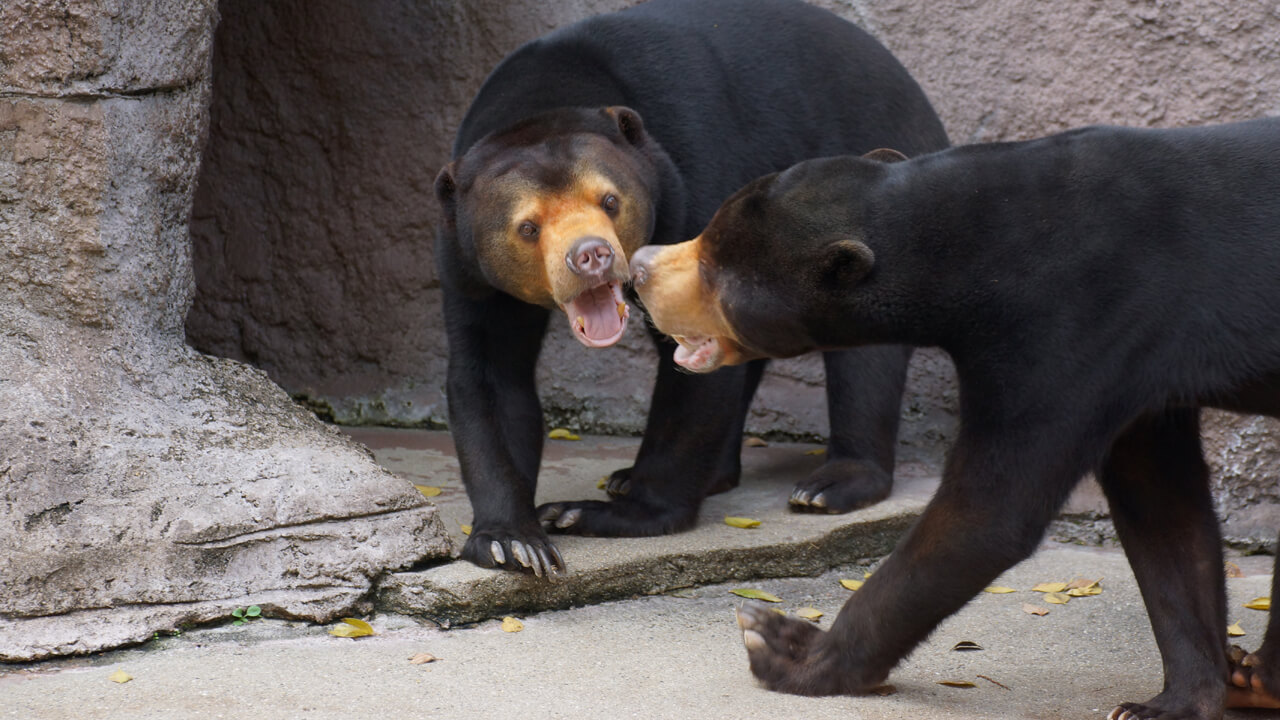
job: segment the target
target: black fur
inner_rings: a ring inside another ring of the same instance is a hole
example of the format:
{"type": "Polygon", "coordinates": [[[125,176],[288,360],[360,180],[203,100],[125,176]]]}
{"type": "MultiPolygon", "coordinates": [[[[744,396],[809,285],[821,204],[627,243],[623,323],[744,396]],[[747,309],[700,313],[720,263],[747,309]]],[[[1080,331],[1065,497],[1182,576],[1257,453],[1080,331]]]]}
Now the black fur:
{"type": "MultiPolygon", "coordinates": [[[[1199,407],[1280,416],[1280,118],[1212,127],[1168,130],[1089,128],[1028,142],[964,147],[889,165],[853,156],[808,162],[751,184],[727,203],[702,237],[715,241],[703,250],[731,324],[754,354],[774,356],[884,342],[941,347],[955,360],[961,391],[961,427],[936,496],[890,558],[846,605],[828,634],[800,632],[787,620],[749,611],[744,617],[753,670],[770,688],[802,694],[857,693],[879,683],[908,651],[1002,572],[1032,553],[1071,489],[1086,472],[1097,472],[1147,605],[1166,671],[1165,690],[1150,701],[1121,706],[1138,718],[1221,718],[1228,670],[1221,542],[1200,445],[1199,407]],[[864,243],[862,259],[830,249],[837,243],[864,243]],[[832,265],[864,264],[851,274],[832,265]]],[[[1255,669],[1272,695],[1280,696],[1280,632],[1274,614],[1255,669]]]]}
{"type": "MultiPolygon", "coordinates": [[[[503,153],[520,153],[541,136],[567,131],[618,134],[635,148],[635,158],[654,173],[652,243],[671,243],[690,238],[727,196],[749,179],[810,157],[868,151],[887,144],[914,153],[946,147],[945,133],[921,90],[890,54],[871,37],[832,14],[794,0],[654,0],[637,7],[576,23],[517,49],[495,69],[477,95],[458,132],[453,158],[462,166],[501,161],[503,153]],[[604,128],[598,108],[621,106],[636,110],[641,126],[624,118],[604,128]]],[[[561,565],[534,509],[534,494],[544,431],[533,373],[549,312],[491,288],[477,264],[474,239],[456,214],[465,203],[466,178],[445,168],[437,187],[445,211],[437,248],[449,344],[448,389],[450,421],[475,519],[463,556],[477,564],[531,570],[513,558],[512,542],[552,560],[533,571],[561,565]],[[495,541],[503,559],[492,557],[495,541]]],[[[634,466],[612,477],[613,502],[560,503],[542,509],[542,519],[556,531],[598,535],[652,535],[688,529],[704,496],[736,486],[740,469],[739,450],[746,412],[763,367],[760,363],[699,378],[677,371],[670,360],[674,346],[656,336],[661,361],[644,439],[634,466]]],[[[831,439],[827,483],[847,485],[852,505],[860,488],[871,502],[889,492],[900,399],[909,349],[829,353],[831,439]]]]}

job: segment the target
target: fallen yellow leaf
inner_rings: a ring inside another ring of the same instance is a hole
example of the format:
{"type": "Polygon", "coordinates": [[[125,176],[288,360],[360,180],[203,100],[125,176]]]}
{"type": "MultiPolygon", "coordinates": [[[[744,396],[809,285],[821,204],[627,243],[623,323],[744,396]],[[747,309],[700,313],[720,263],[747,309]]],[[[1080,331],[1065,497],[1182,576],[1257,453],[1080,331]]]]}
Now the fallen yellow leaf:
{"type": "Polygon", "coordinates": [[[563,428],[555,428],[550,431],[548,435],[549,439],[571,440],[573,441],[580,440],[580,436],[572,433],[567,429],[563,428]]]}
{"type": "Polygon", "coordinates": [[[816,449],[812,449],[804,452],[805,455],[818,456],[826,454],[826,448],[818,448],[816,449]]]}
{"type": "Polygon", "coordinates": [[[752,436],[748,436],[744,442],[745,447],[767,447],[768,443],[764,440],[758,437],[752,436]]]}
{"type": "Polygon", "coordinates": [[[856,591],[862,587],[865,581],[863,580],[842,579],[838,582],[845,588],[852,591],[856,591]]]}
{"type": "Polygon", "coordinates": [[[469,536],[472,530],[472,526],[468,524],[460,524],[460,528],[462,533],[469,536]]]}
{"type": "Polygon", "coordinates": [[[1065,590],[1099,588],[1100,579],[1094,580],[1078,577],[1066,584],[1065,590]]]}
{"type": "Polygon", "coordinates": [[[1070,596],[1064,593],[1058,592],[1050,592],[1052,593],[1047,593],[1043,596],[1043,600],[1048,603],[1055,604],[1066,604],[1070,601],[1070,596]]]}
{"type": "Polygon", "coordinates": [[[519,632],[524,629],[523,623],[519,619],[509,616],[503,618],[501,626],[502,631],[510,633],[519,632]]]}
{"type": "Polygon", "coordinates": [[[131,681],[133,677],[122,670],[118,670],[108,676],[109,680],[115,683],[122,684],[131,681]]]}
{"type": "Polygon", "coordinates": [[[1090,585],[1092,586],[1073,588],[1069,589],[1066,594],[1071,597],[1082,597],[1095,596],[1101,594],[1102,589],[1096,585],[1090,585]]]}
{"type": "Polygon", "coordinates": [[[598,481],[596,485],[597,489],[604,490],[606,487],[608,479],[608,476],[602,476],[598,481]]]}
{"type": "Polygon", "coordinates": [[[725,516],[724,520],[725,524],[739,528],[753,528],[758,527],[762,522],[758,520],[744,517],[725,516]]]}
{"type": "Polygon", "coordinates": [[[429,498],[438,496],[442,493],[442,489],[438,487],[427,486],[423,485],[415,485],[414,487],[425,497],[429,498]]]}
{"type": "Polygon", "coordinates": [[[811,621],[816,622],[824,615],[824,613],[812,607],[805,607],[794,611],[797,616],[811,621]]]}
{"type": "Polygon", "coordinates": [[[975,688],[978,686],[974,683],[969,681],[957,680],[945,680],[943,681],[937,681],[937,684],[955,688],[975,688]]]}
{"type": "Polygon", "coordinates": [[[1032,588],[1032,591],[1036,592],[1051,593],[1060,593],[1067,589],[1066,583],[1058,582],[1052,582],[1048,583],[1041,583],[1032,588]]]}
{"type": "Polygon", "coordinates": [[[1004,594],[1017,592],[1015,589],[1003,586],[991,586],[984,588],[984,592],[996,594],[1004,594]]]}
{"type": "Polygon", "coordinates": [[[1024,603],[1022,609],[1025,613],[1039,616],[1043,616],[1049,614],[1050,610],[1041,606],[1037,606],[1029,603],[1024,603]]]}
{"type": "Polygon", "coordinates": [[[977,643],[966,639],[955,644],[952,649],[954,651],[979,651],[984,649],[977,643]]]}
{"type": "Polygon", "coordinates": [[[773,603],[781,602],[780,598],[770,593],[756,589],[735,589],[730,591],[731,594],[750,599],[755,599],[773,603]]]}
{"type": "Polygon", "coordinates": [[[1227,627],[1227,635],[1230,637],[1238,637],[1246,634],[1237,621],[1236,623],[1232,624],[1227,627]]]}
{"type": "Polygon", "coordinates": [[[409,659],[410,664],[426,664],[440,660],[441,659],[429,653],[424,652],[413,655],[409,659]]]}
{"type": "Polygon", "coordinates": [[[344,618],[327,632],[337,637],[354,638],[375,635],[373,628],[365,621],[353,618],[344,618]]]}
{"type": "Polygon", "coordinates": [[[1268,596],[1264,597],[1259,597],[1243,605],[1243,607],[1250,609],[1269,611],[1270,610],[1271,598],[1268,596]]]}
{"type": "Polygon", "coordinates": [[[1245,576],[1240,567],[1235,563],[1227,560],[1224,564],[1224,570],[1226,578],[1240,578],[1245,576]]]}

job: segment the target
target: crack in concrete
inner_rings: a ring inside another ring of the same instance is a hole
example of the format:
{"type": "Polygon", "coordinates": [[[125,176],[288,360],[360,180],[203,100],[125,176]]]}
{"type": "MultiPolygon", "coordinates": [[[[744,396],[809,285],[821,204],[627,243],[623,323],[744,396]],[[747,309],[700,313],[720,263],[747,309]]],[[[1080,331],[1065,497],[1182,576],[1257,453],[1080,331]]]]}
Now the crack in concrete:
{"type": "Polygon", "coordinates": [[[424,501],[422,505],[353,515],[325,517],[287,525],[280,525],[265,529],[252,531],[209,540],[198,541],[175,539],[174,545],[207,549],[223,549],[247,543],[279,539],[297,529],[341,523],[347,521],[391,516],[400,513],[417,512],[434,507],[424,501]]]}

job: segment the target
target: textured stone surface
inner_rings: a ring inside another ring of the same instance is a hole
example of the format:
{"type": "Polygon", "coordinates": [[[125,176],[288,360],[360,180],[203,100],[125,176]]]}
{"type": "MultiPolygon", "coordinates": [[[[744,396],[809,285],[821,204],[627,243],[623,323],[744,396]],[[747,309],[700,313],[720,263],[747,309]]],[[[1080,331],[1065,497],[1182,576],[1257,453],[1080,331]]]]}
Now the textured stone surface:
{"type": "MultiPolygon", "coordinates": [[[[519,44],[567,22],[632,4],[631,0],[580,0],[444,3],[373,0],[356,11],[336,0],[274,3],[268,11],[249,0],[224,0],[214,62],[213,127],[197,197],[193,232],[198,291],[187,329],[195,347],[258,364],[292,393],[309,396],[343,423],[443,424],[444,339],[430,245],[436,210],[429,186],[448,156],[455,127],[490,67],[519,44]]],[[[1280,112],[1280,4],[1218,0],[1084,0],[1068,3],[1027,3],[1020,0],[816,0],[866,28],[888,45],[922,84],[956,143],[1021,139],[1089,123],[1170,126],[1243,119],[1280,112]]],[[[553,321],[539,372],[541,396],[552,422],[594,432],[637,433],[643,424],[655,366],[647,337],[635,332],[611,351],[585,350],[553,321]]],[[[813,356],[773,364],[749,417],[749,431],[812,438],[826,434],[821,363],[813,356]]],[[[946,359],[927,350],[917,355],[904,408],[902,456],[936,459],[955,429],[955,383],[946,359]]],[[[1280,469],[1270,460],[1255,463],[1239,481],[1260,487],[1273,484],[1280,469]]],[[[1238,425],[1207,423],[1231,454],[1244,452],[1238,425]]],[[[1273,458],[1277,446],[1261,435],[1254,446],[1273,458]]],[[[1225,512],[1236,513],[1237,496],[1220,493],[1225,512]]]]}
{"type": "Polygon", "coordinates": [[[366,452],[298,407],[259,370],[194,352],[184,344],[183,324],[193,288],[187,222],[207,117],[209,59],[215,13],[210,2],[4,4],[0,12],[6,30],[0,56],[0,558],[0,661],[87,652],[143,639],[160,629],[224,618],[232,609],[256,602],[269,614],[324,620],[362,606],[379,574],[451,552],[434,510],[409,484],[377,466],[366,452]]]}

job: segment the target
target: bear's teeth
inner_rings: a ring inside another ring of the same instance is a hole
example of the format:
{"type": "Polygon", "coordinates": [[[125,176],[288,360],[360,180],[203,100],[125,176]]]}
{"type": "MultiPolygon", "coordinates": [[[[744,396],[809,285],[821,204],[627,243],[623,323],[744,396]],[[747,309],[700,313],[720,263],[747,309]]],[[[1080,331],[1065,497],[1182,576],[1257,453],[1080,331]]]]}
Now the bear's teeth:
{"type": "Polygon", "coordinates": [[[617,310],[620,318],[625,319],[627,316],[627,307],[626,303],[620,302],[617,305],[617,310]]]}
{"type": "Polygon", "coordinates": [[[585,318],[582,316],[578,316],[576,320],[576,328],[581,331],[585,332],[585,318]]]}

